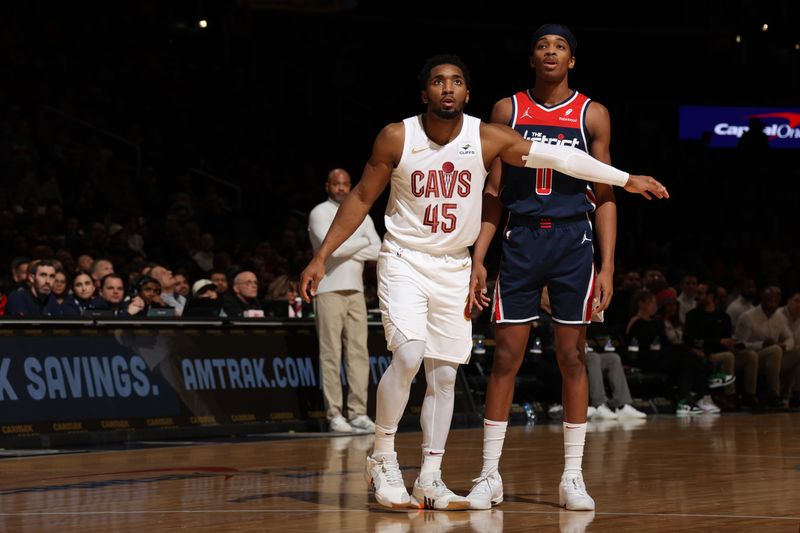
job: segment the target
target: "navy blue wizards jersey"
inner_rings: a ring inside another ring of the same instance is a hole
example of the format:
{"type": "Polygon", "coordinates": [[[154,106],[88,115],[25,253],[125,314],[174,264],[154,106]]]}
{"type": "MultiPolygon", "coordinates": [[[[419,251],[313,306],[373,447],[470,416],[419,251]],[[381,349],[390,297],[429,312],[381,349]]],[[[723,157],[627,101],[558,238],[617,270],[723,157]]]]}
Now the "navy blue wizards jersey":
{"type": "MultiPolygon", "coordinates": [[[[595,196],[588,182],[570,177],[549,168],[530,169],[503,165],[503,185],[500,195],[501,202],[514,214],[547,217],[555,219],[571,217],[595,210],[595,196]]],[[[585,123],[586,112],[591,100],[576,91],[566,100],[549,108],[536,102],[529,91],[521,91],[512,97],[512,118],[509,124],[526,139],[556,145],[570,146],[588,152],[591,140],[585,123]]]]}

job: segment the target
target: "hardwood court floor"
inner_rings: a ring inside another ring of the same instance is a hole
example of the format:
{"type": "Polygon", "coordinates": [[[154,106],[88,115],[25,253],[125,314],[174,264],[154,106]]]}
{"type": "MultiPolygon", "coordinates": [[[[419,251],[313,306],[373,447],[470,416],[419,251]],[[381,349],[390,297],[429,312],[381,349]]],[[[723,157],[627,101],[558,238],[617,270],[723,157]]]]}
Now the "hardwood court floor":
{"type": "MultiPolygon", "coordinates": [[[[557,485],[563,463],[561,425],[509,428],[501,469],[505,482],[506,502],[491,511],[451,512],[387,512],[370,503],[362,476],[364,456],[371,444],[371,436],[331,437],[157,448],[0,460],[0,532],[171,531],[179,529],[220,532],[267,531],[374,531],[392,533],[427,531],[569,531],[778,531],[797,532],[800,524],[800,413],[680,418],[668,416],[652,417],[641,425],[613,423],[591,424],[583,470],[588,486],[598,505],[595,513],[561,511],[557,505],[557,485]]],[[[453,430],[444,461],[446,482],[456,492],[467,492],[481,464],[481,429],[453,430]]],[[[407,484],[412,484],[418,467],[420,432],[400,433],[397,444],[407,484]]]]}

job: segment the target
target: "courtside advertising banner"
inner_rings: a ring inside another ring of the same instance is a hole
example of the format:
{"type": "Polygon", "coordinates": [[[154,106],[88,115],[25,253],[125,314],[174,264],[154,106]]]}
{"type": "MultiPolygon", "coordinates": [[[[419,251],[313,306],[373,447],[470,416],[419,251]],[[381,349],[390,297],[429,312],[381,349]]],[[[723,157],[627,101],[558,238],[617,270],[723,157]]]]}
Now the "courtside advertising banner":
{"type": "Polygon", "coordinates": [[[765,108],[761,107],[720,107],[698,106],[680,106],[680,140],[688,140],[707,141],[710,148],[736,148],[743,134],[750,129],[750,121],[754,118],[759,120],[768,139],[770,148],[781,149],[800,149],[800,108],[788,107],[765,108]]]}
{"type": "MultiPolygon", "coordinates": [[[[319,370],[318,342],[313,324],[287,327],[185,329],[150,328],[71,331],[45,328],[3,332],[0,336],[0,443],[4,438],[64,433],[84,433],[111,430],[168,429],[279,422],[325,421],[325,414],[319,370]]],[[[368,413],[374,417],[376,385],[391,362],[381,327],[371,327],[368,339],[370,353],[368,413]]],[[[419,414],[424,396],[425,381],[421,371],[412,386],[408,413],[419,414]]],[[[346,386],[347,380],[342,371],[342,381],[346,386]]]]}

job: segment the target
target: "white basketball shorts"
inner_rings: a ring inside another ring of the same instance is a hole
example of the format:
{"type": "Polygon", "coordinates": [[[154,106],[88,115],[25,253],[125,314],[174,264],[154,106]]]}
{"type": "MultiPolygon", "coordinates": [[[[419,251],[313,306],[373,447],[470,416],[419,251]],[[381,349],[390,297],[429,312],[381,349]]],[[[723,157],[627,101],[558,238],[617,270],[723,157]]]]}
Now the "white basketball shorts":
{"type": "Polygon", "coordinates": [[[450,255],[434,255],[424,252],[403,248],[393,241],[384,240],[377,264],[378,282],[378,293],[388,349],[392,351],[407,340],[423,340],[426,344],[425,357],[463,364],[469,360],[472,346],[472,322],[464,313],[466,305],[471,273],[471,259],[467,250],[450,255]]]}

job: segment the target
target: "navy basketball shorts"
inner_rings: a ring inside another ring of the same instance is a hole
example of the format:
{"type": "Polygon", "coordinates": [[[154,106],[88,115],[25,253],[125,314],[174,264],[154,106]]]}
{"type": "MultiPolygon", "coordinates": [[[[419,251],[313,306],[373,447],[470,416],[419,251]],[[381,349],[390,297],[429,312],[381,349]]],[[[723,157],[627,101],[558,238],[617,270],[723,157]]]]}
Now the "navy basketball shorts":
{"type": "Polygon", "coordinates": [[[526,323],[538,319],[543,288],[547,286],[553,321],[563,324],[586,325],[591,322],[595,272],[593,256],[593,230],[587,219],[567,221],[560,225],[557,220],[540,225],[507,225],[503,237],[501,266],[494,293],[493,318],[496,323],[526,323]]]}

